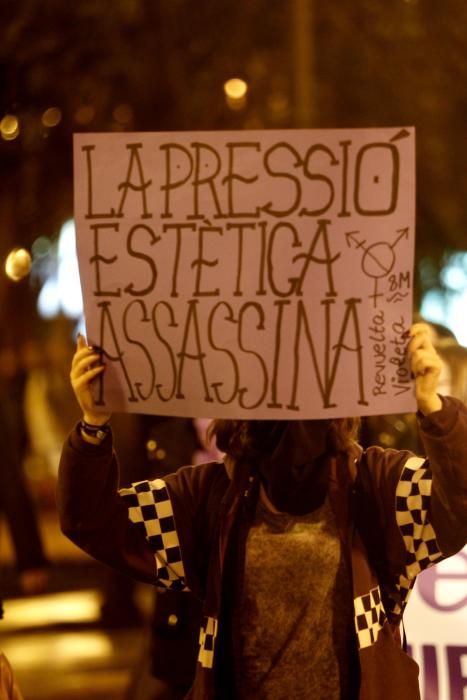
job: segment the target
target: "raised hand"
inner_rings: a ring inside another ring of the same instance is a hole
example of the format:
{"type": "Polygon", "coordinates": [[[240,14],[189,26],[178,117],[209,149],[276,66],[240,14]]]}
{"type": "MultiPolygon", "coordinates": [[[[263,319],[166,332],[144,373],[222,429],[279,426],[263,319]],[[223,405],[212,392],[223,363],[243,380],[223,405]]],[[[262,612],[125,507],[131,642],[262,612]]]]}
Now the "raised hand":
{"type": "Polygon", "coordinates": [[[437,392],[438,385],[442,367],[442,361],[435,349],[432,342],[432,335],[429,326],[424,323],[417,323],[412,325],[410,332],[411,339],[408,348],[410,354],[411,368],[415,381],[415,390],[418,409],[425,415],[441,409],[442,402],[437,392]]]}
{"type": "Polygon", "coordinates": [[[87,345],[84,336],[78,335],[77,348],[72,361],[72,365],[70,375],[71,384],[77,400],[83,412],[83,417],[86,422],[95,425],[104,425],[110,418],[110,414],[100,412],[96,407],[93,394],[92,385],[93,380],[103,372],[105,368],[101,361],[101,355],[94,348],[87,345]]]}

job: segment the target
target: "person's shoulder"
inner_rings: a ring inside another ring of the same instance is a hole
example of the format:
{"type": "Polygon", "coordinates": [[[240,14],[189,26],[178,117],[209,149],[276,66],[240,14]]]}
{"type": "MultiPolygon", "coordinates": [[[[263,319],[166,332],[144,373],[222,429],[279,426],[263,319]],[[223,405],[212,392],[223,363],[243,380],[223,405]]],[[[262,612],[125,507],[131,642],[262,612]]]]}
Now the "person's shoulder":
{"type": "Polygon", "coordinates": [[[368,446],[364,449],[360,447],[360,451],[356,458],[358,463],[364,461],[371,473],[380,470],[385,471],[394,469],[399,470],[411,459],[417,456],[409,450],[403,449],[397,449],[389,447],[385,447],[376,444],[368,446]]]}
{"type": "Polygon", "coordinates": [[[221,460],[217,461],[210,461],[181,467],[173,476],[182,481],[188,481],[201,487],[209,486],[217,482],[229,482],[229,476],[224,461],[221,460]]]}

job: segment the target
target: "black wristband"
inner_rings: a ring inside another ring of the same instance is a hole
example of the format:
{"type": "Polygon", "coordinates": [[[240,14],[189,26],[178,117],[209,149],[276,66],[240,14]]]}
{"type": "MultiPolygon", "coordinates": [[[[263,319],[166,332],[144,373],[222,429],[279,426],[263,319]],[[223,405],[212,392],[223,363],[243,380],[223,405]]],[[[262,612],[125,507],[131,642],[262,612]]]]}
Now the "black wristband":
{"type": "Polygon", "coordinates": [[[110,423],[106,423],[102,425],[95,425],[88,423],[83,419],[80,422],[80,431],[85,433],[88,436],[102,441],[110,434],[111,430],[110,423]]]}

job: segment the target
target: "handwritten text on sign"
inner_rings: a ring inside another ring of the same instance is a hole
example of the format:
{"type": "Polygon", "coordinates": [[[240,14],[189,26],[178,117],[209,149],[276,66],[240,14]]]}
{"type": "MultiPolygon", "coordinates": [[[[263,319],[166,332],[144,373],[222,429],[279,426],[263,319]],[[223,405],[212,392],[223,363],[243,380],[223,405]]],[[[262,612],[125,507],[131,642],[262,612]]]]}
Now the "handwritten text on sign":
{"type": "Polygon", "coordinates": [[[381,129],[108,134],[78,134],[74,141],[77,242],[89,342],[103,347],[107,369],[98,391],[101,405],[116,410],[170,415],[265,418],[330,417],[411,411],[415,404],[406,355],[407,333],[411,321],[413,284],[415,135],[413,129],[381,129]]]}

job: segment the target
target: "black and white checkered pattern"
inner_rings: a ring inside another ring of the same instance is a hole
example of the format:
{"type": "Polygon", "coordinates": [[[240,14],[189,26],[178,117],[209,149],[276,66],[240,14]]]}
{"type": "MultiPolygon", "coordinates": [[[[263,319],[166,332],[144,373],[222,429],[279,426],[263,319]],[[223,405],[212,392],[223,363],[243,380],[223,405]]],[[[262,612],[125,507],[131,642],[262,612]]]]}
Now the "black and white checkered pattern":
{"type": "Polygon", "coordinates": [[[155,557],[157,569],[157,583],[159,587],[177,591],[187,590],[180,546],[176,529],[171,501],[165,482],[161,479],[156,479],[152,481],[143,481],[132,484],[130,488],[122,488],[119,492],[127,506],[130,520],[143,531],[155,557]]]}
{"type": "Polygon", "coordinates": [[[377,639],[379,631],[383,626],[386,619],[380,593],[379,587],[374,587],[369,593],[354,599],[355,623],[358,645],[360,649],[368,647],[375,643],[377,639]]]}
{"type": "Polygon", "coordinates": [[[404,575],[400,575],[396,584],[397,602],[394,598],[389,598],[388,603],[390,606],[391,619],[400,620],[406,606],[415,583],[415,578],[410,580],[404,575]]]}
{"type": "Polygon", "coordinates": [[[403,538],[407,554],[406,571],[400,578],[398,586],[402,603],[402,611],[408,599],[417,575],[440,560],[443,556],[437,543],[435,531],[429,520],[429,506],[432,484],[432,475],[427,461],[417,457],[412,457],[405,463],[396,491],[396,519],[403,538]]]}
{"type": "Polygon", "coordinates": [[[405,463],[396,491],[396,520],[403,538],[406,551],[406,563],[405,570],[395,583],[395,587],[387,591],[388,595],[386,599],[386,613],[393,622],[401,618],[416,580],[417,575],[443,558],[442,554],[437,543],[434,530],[429,520],[429,504],[431,496],[432,477],[428,462],[424,458],[412,457],[405,463]]]}
{"type": "Polygon", "coordinates": [[[208,616],[204,618],[203,626],[201,626],[199,640],[200,649],[199,651],[198,660],[202,667],[207,668],[213,668],[214,658],[214,650],[216,637],[217,635],[218,621],[214,618],[208,616]]]}
{"type": "Polygon", "coordinates": [[[396,491],[396,520],[403,539],[406,551],[406,563],[405,570],[395,583],[395,587],[387,591],[385,612],[379,588],[373,589],[369,593],[354,600],[355,612],[355,622],[359,646],[363,648],[371,645],[375,642],[387,616],[393,621],[401,618],[418,574],[441,559],[443,555],[436,541],[436,535],[429,518],[429,506],[431,495],[432,477],[428,462],[422,458],[412,457],[405,463],[396,491]]]}

